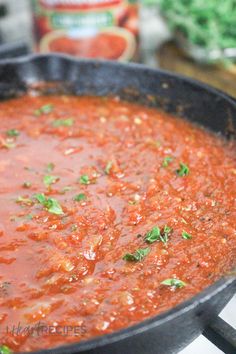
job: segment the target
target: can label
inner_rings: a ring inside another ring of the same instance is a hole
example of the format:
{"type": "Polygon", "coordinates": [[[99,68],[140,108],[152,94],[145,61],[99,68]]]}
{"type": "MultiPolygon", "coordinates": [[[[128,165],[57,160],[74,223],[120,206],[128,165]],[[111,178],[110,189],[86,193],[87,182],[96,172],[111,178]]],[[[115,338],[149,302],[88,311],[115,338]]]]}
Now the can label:
{"type": "Polygon", "coordinates": [[[99,58],[115,60],[122,60],[126,61],[134,59],[137,55],[138,41],[138,5],[137,0],[33,0],[34,22],[36,45],[38,52],[61,52],[70,54],[78,57],[99,58]]]}

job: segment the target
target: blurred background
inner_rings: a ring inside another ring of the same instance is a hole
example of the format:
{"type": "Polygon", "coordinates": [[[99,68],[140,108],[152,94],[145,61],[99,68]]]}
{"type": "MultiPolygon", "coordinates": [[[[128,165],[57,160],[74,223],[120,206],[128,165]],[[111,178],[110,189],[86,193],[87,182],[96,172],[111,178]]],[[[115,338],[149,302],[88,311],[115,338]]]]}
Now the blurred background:
{"type": "MultiPolygon", "coordinates": [[[[183,74],[197,79],[219,88],[236,98],[236,0],[89,0],[0,0],[0,59],[18,56],[33,52],[56,52],[65,53],[79,57],[102,58],[123,61],[133,61],[183,74]]],[[[223,353],[201,335],[197,340],[184,350],[182,354],[216,354],[223,353]]],[[[235,296],[220,315],[236,329],[236,298],[235,296]]]]}
{"type": "Polygon", "coordinates": [[[133,60],[142,62],[153,67],[157,67],[181,73],[199,79],[227,92],[236,98],[236,0],[111,0],[107,1],[83,0],[64,1],[60,0],[0,0],[0,58],[19,55],[33,51],[46,52],[50,51],[65,52],[80,57],[103,57],[108,59],[129,61],[133,60]]]}

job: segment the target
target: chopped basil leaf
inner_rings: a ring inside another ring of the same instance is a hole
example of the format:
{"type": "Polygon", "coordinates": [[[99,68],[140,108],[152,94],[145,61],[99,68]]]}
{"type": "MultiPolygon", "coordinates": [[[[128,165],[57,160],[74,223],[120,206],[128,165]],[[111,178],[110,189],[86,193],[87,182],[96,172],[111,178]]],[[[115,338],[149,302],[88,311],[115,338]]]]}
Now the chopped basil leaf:
{"type": "Polygon", "coordinates": [[[46,186],[48,187],[52,184],[56,183],[59,179],[59,177],[50,175],[45,175],[43,179],[43,181],[45,185],[46,186]]]}
{"type": "Polygon", "coordinates": [[[152,243],[158,241],[156,240],[160,240],[161,233],[159,227],[156,227],[156,226],[152,228],[152,230],[147,233],[145,237],[145,241],[148,243],[152,243]]]}
{"type": "Polygon", "coordinates": [[[168,156],[164,158],[162,163],[162,167],[168,167],[171,162],[172,162],[173,158],[168,156]]]}
{"type": "Polygon", "coordinates": [[[18,130],[14,129],[11,129],[6,132],[7,136],[11,137],[15,137],[19,136],[20,132],[18,130]]]}
{"type": "Polygon", "coordinates": [[[176,173],[181,177],[185,176],[189,174],[189,168],[186,164],[182,163],[180,163],[180,165],[179,169],[176,170],[176,173]]]}
{"type": "Polygon", "coordinates": [[[73,125],[74,123],[74,119],[70,118],[66,119],[62,119],[56,120],[51,124],[55,127],[61,127],[61,126],[65,127],[69,127],[73,125]]]}
{"type": "Polygon", "coordinates": [[[186,284],[186,283],[178,279],[172,278],[168,278],[170,279],[166,279],[160,283],[163,285],[168,286],[172,286],[176,288],[181,288],[187,285],[186,284]]]}
{"type": "Polygon", "coordinates": [[[29,188],[33,185],[32,184],[31,182],[27,182],[27,181],[23,183],[23,187],[28,189],[29,188]]]}
{"type": "Polygon", "coordinates": [[[12,350],[8,347],[5,345],[1,345],[0,348],[0,354],[12,354],[12,350]]]}
{"type": "Polygon", "coordinates": [[[152,243],[158,241],[160,241],[164,243],[167,243],[169,236],[172,230],[173,229],[166,225],[165,225],[163,229],[164,230],[160,230],[160,228],[156,226],[152,228],[152,230],[147,233],[145,237],[145,241],[148,243],[152,243]]]}
{"type": "Polygon", "coordinates": [[[55,164],[53,163],[48,163],[48,165],[46,167],[46,171],[49,173],[53,171],[55,167],[55,164]]]}
{"type": "Polygon", "coordinates": [[[190,234],[185,231],[183,231],[182,234],[182,238],[187,240],[192,238],[192,236],[190,234]]]}
{"type": "Polygon", "coordinates": [[[52,112],[54,108],[52,104],[47,104],[40,107],[40,108],[34,111],[34,113],[36,116],[40,116],[42,114],[48,114],[52,112]]]}
{"type": "Polygon", "coordinates": [[[108,161],[108,162],[105,168],[105,172],[108,176],[110,173],[111,169],[113,165],[113,162],[112,161],[108,161]]]}
{"type": "Polygon", "coordinates": [[[64,214],[62,209],[59,203],[56,199],[52,198],[48,198],[43,194],[37,194],[34,196],[37,201],[42,205],[51,213],[58,215],[62,215],[64,214]]]}
{"type": "Polygon", "coordinates": [[[90,183],[89,176],[87,175],[82,175],[79,179],[80,184],[83,184],[88,185],[90,183]]]}
{"type": "Polygon", "coordinates": [[[86,195],[82,193],[79,194],[74,197],[74,200],[78,202],[79,202],[86,199],[86,195]]]}
{"type": "Polygon", "coordinates": [[[148,246],[147,248],[141,249],[139,249],[132,254],[130,253],[128,253],[123,256],[123,260],[130,261],[141,261],[144,257],[148,255],[150,251],[150,249],[148,246]]]}
{"type": "Polygon", "coordinates": [[[163,243],[167,243],[167,242],[169,238],[170,233],[172,232],[172,228],[166,225],[165,225],[161,233],[161,240],[163,243]]]}

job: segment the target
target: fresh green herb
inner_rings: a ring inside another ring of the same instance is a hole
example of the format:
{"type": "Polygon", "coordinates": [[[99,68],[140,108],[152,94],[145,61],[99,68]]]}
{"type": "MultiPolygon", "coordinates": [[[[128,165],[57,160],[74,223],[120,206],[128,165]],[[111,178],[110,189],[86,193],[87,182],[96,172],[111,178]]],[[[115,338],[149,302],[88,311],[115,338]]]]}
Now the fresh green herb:
{"type": "Polygon", "coordinates": [[[148,246],[147,248],[141,249],[139,249],[132,254],[131,253],[127,253],[123,256],[123,260],[130,261],[141,261],[144,257],[148,255],[150,251],[150,249],[148,246]]]}
{"type": "Polygon", "coordinates": [[[165,225],[161,233],[161,240],[163,243],[167,243],[171,232],[172,232],[172,228],[166,225],[165,225]]]}
{"type": "Polygon", "coordinates": [[[189,168],[186,164],[182,163],[180,163],[180,165],[179,169],[176,170],[176,173],[181,177],[185,176],[189,174],[189,168]]]}
{"type": "Polygon", "coordinates": [[[74,200],[78,202],[82,201],[86,199],[86,195],[83,193],[81,193],[77,195],[74,197],[74,200]]]}
{"type": "Polygon", "coordinates": [[[173,158],[168,156],[164,158],[162,163],[162,167],[166,168],[167,167],[168,167],[171,162],[172,162],[173,158]]]}
{"type": "MultiPolygon", "coordinates": [[[[208,62],[222,59],[224,53],[224,49],[229,48],[236,48],[235,26],[231,26],[235,23],[236,13],[235,0],[224,0],[224,2],[219,2],[219,0],[204,1],[198,0],[145,0],[153,3],[157,6],[159,5],[160,9],[173,33],[177,33],[181,35],[181,37],[188,41],[186,45],[200,47],[202,52],[205,49],[206,54],[200,58],[205,60],[208,62]],[[211,51],[213,51],[214,55],[210,56],[211,51]],[[219,55],[215,55],[216,51],[219,55]]],[[[235,60],[232,56],[231,62],[235,60]]]]}
{"type": "Polygon", "coordinates": [[[58,215],[62,215],[64,214],[62,209],[59,203],[56,199],[52,198],[48,198],[43,194],[37,194],[34,196],[37,201],[42,205],[51,213],[58,215]]]}
{"type": "Polygon", "coordinates": [[[160,228],[156,226],[152,228],[152,230],[147,233],[145,237],[145,241],[148,243],[152,243],[158,241],[160,241],[166,244],[168,241],[169,235],[173,229],[167,226],[164,226],[163,230],[160,230],[160,228]]]}
{"type": "Polygon", "coordinates": [[[0,354],[12,354],[12,350],[8,347],[6,345],[2,345],[1,347],[0,345],[0,354]]]}
{"type": "Polygon", "coordinates": [[[108,176],[110,173],[111,169],[113,165],[113,162],[112,161],[108,161],[108,162],[105,168],[105,172],[108,176]]]}
{"type": "Polygon", "coordinates": [[[43,179],[43,181],[46,187],[48,187],[55,183],[59,180],[59,177],[51,175],[45,175],[43,179]]]}
{"type": "Polygon", "coordinates": [[[192,238],[192,236],[190,234],[185,231],[183,231],[182,234],[182,238],[187,240],[192,238]]]}
{"type": "Polygon", "coordinates": [[[27,188],[27,189],[31,187],[32,185],[32,183],[27,181],[25,181],[22,186],[24,187],[22,188],[27,188]]]}
{"type": "Polygon", "coordinates": [[[54,108],[55,107],[51,104],[47,104],[40,107],[40,108],[34,111],[34,114],[37,116],[39,116],[43,114],[48,114],[52,112],[54,108]]]}
{"type": "Polygon", "coordinates": [[[55,127],[61,127],[61,126],[65,127],[69,127],[73,125],[74,123],[74,119],[70,118],[66,119],[62,119],[56,120],[51,124],[55,127]]]}
{"type": "Polygon", "coordinates": [[[169,286],[177,288],[181,288],[187,285],[186,283],[178,279],[172,278],[168,278],[170,279],[166,279],[160,283],[163,285],[168,286],[169,286]]]}
{"type": "Polygon", "coordinates": [[[80,184],[83,184],[88,185],[90,183],[89,176],[87,175],[82,175],[79,179],[80,184]]]}
{"type": "Polygon", "coordinates": [[[18,130],[14,129],[9,129],[11,130],[7,130],[6,135],[7,133],[7,136],[11,137],[15,137],[19,136],[20,132],[18,130]]]}
{"type": "Polygon", "coordinates": [[[46,167],[46,171],[49,173],[53,171],[55,167],[55,164],[53,163],[48,163],[46,167]]]}
{"type": "Polygon", "coordinates": [[[160,240],[161,234],[159,227],[155,227],[157,226],[154,227],[147,233],[145,237],[145,241],[148,243],[152,243],[157,241],[160,240]]]}
{"type": "Polygon", "coordinates": [[[32,205],[32,203],[33,203],[31,199],[20,196],[16,199],[16,203],[28,205],[32,205]]]}

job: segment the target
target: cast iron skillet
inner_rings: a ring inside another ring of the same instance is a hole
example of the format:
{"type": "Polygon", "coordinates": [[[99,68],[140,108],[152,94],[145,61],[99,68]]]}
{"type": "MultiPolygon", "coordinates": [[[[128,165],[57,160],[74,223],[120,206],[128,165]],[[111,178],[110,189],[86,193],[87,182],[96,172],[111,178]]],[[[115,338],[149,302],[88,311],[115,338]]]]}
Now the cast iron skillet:
{"type": "MultiPolygon", "coordinates": [[[[62,55],[36,55],[17,59],[0,61],[0,99],[5,99],[25,92],[30,89],[37,90],[49,93],[54,92],[72,93],[78,95],[88,94],[99,95],[119,95],[123,98],[140,102],[148,105],[155,106],[201,124],[212,130],[223,134],[228,138],[236,138],[236,102],[228,96],[203,84],[166,72],[150,69],[137,64],[122,64],[114,62],[83,60],[78,60],[62,55]],[[50,85],[34,86],[40,82],[50,82],[50,85]]],[[[42,354],[50,353],[57,354],[72,353],[95,354],[160,354],[176,353],[188,344],[204,330],[209,323],[213,321],[234,294],[236,287],[236,278],[232,275],[227,275],[201,293],[167,312],[120,331],[75,344],[62,346],[52,350],[44,350],[36,352],[42,354]]]]}

